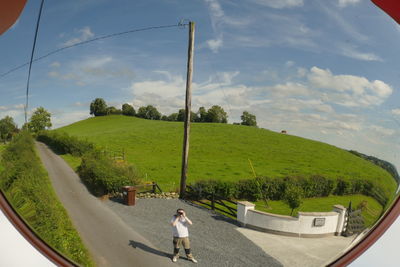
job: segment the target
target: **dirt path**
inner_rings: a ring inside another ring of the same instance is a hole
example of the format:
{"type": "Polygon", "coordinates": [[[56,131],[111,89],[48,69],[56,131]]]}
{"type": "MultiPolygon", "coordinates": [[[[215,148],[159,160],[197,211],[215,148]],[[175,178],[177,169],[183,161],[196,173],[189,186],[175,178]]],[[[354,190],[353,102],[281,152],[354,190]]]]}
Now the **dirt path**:
{"type": "Polygon", "coordinates": [[[41,159],[48,173],[54,188],[59,198],[66,209],[73,223],[98,266],[116,266],[120,267],[129,266],[176,266],[169,258],[145,238],[136,232],[117,216],[105,205],[99,200],[90,194],[72,169],[67,165],[63,159],[55,154],[45,145],[41,143],[35,143],[41,159]],[[139,250],[135,244],[140,244],[139,250]]]}

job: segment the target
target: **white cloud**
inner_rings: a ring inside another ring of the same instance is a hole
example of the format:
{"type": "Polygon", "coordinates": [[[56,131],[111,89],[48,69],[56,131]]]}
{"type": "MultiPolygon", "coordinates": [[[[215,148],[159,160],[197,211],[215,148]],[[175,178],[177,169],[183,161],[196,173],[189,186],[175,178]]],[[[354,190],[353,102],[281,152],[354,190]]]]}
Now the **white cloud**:
{"type": "Polygon", "coordinates": [[[58,128],[81,120],[86,119],[90,117],[89,111],[87,110],[70,111],[66,111],[54,110],[56,111],[51,111],[52,117],[51,119],[53,126],[52,128],[58,128]]]}
{"type": "Polygon", "coordinates": [[[273,8],[279,9],[288,8],[299,7],[304,5],[304,4],[303,0],[253,0],[255,3],[273,8]]]}
{"type": "Polygon", "coordinates": [[[91,30],[89,26],[87,26],[75,31],[77,33],[81,35],[79,37],[75,37],[68,40],[63,43],[62,46],[70,46],[81,42],[86,41],[94,37],[94,33],[91,30]]]}
{"type": "Polygon", "coordinates": [[[60,63],[56,61],[56,62],[51,63],[50,66],[54,68],[58,68],[62,65],[60,63]]]}
{"type": "Polygon", "coordinates": [[[364,53],[356,50],[355,46],[341,45],[339,47],[339,53],[347,57],[365,61],[383,61],[382,58],[381,58],[373,53],[364,53]]]}
{"type": "Polygon", "coordinates": [[[395,130],[387,128],[377,125],[373,125],[369,127],[369,128],[373,130],[379,134],[389,136],[393,135],[395,132],[395,130]]]}
{"type": "Polygon", "coordinates": [[[392,114],[400,116],[400,108],[396,108],[398,109],[392,109],[391,112],[392,114]]]}
{"type": "Polygon", "coordinates": [[[217,53],[219,49],[220,48],[221,48],[223,44],[223,39],[221,35],[219,38],[215,39],[211,39],[206,41],[207,46],[213,51],[211,52],[217,53]]]}
{"type": "Polygon", "coordinates": [[[338,0],[338,5],[341,7],[345,7],[349,5],[354,5],[360,2],[360,0],[338,0]]]}
{"type": "Polygon", "coordinates": [[[381,104],[393,93],[393,88],[380,80],[370,81],[364,77],[349,75],[333,75],[329,69],[324,70],[317,67],[312,67],[308,75],[308,79],[311,86],[319,90],[315,93],[319,93],[320,97],[325,101],[331,102],[340,105],[350,107],[367,107],[381,104]]]}

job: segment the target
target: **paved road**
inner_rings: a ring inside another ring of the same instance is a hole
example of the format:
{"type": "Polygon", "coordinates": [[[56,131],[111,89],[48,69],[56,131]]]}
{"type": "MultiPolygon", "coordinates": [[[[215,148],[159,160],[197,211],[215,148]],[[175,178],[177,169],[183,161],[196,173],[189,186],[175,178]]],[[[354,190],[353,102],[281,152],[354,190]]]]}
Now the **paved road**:
{"type": "Polygon", "coordinates": [[[48,172],[54,188],[59,198],[66,209],[73,223],[98,266],[111,266],[115,267],[134,266],[176,266],[171,260],[158,252],[159,250],[147,239],[130,227],[122,220],[110,209],[99,200],[91,195],[87,190],[73,170],[65,163],[63,159],[56,155],[42,143],[36,144],[40,157],[48,172]]]}

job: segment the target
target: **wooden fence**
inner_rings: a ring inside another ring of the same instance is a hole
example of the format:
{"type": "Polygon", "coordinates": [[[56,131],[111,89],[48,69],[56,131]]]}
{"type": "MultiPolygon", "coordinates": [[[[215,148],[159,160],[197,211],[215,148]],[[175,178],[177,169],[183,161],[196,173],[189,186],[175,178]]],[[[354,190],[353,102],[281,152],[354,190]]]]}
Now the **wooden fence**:
{"type": "Polygon", "coordinates": [[[197,202],[210,209],[216,211],[221,212],[225,215],[227,215],[231,217],[237,218],[237,202],[226,199],[217,195],[213,193],[208,193],[197,191],[190,186],[187,186],[186,197],[190,200],[194,202],[197,202]],[[227,203],[231,204],[232,205],[228,205],[227,203]],[[234,207],[231,206],[233,205],[234,207]]]}

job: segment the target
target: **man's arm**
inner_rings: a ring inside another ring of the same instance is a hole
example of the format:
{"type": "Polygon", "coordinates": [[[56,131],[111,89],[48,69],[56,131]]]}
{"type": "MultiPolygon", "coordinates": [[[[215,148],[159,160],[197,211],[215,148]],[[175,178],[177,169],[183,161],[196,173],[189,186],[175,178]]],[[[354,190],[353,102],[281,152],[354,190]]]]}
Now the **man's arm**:
{"type": "Polygon", "coordinates": [[[178,223],[179,217],[180,216],[176,216],[175,220],[171,220],[171,224],[172,226],[176,226],[177,221],[178,223]]]}
{"type": "Polygon", "coordinates": [[[188,224],[191,225],[193,224],[191,220],[187,217],[186,218],[186,214],[184,211],[183,216],[183,218],[185,218],[188,224]]]}

